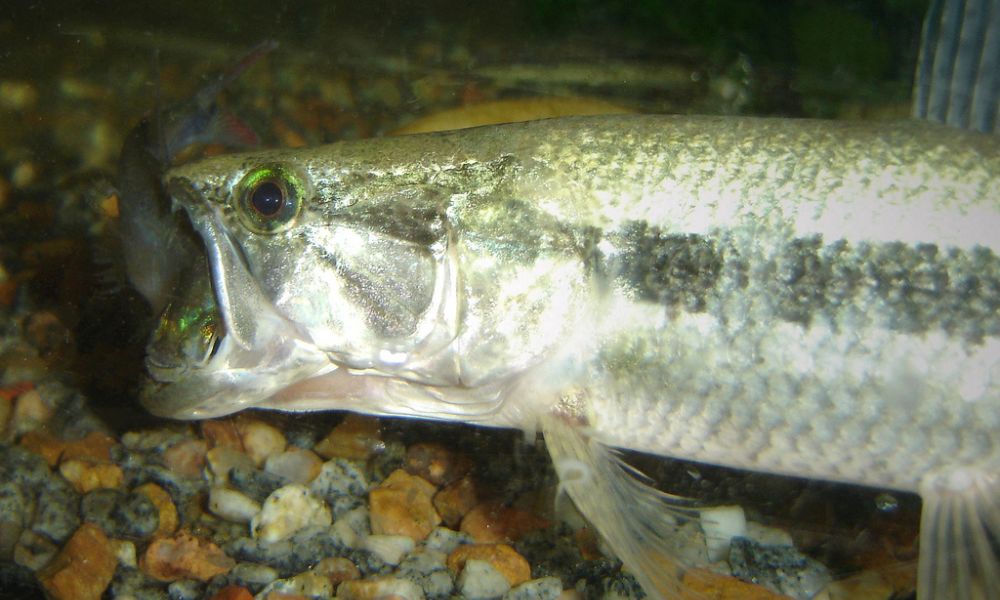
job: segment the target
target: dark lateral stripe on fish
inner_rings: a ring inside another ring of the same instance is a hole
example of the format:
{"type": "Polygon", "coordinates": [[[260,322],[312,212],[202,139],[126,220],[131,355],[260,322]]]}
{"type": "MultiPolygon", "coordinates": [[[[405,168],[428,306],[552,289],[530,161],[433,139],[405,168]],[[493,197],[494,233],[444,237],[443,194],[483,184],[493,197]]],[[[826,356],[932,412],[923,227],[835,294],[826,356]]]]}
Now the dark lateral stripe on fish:
{"type": "Polygon", "coordinates": [[[875,243],[851,243],[841,240],[825,243],[819,236],[789,239],[776,249],[757,252],[725,235],[668,234],[640,222],[604,236],[618,250],[610,257],[601,256],[595,244],[592,248],[594,265],[606,278],[631,288],[639,299],[661,303],[672,308],[695,312],[710,312],[737,289],[752,295],[756,302],[770,302],[775,317],[807,326],[820,316],[837,329],[850,312],[857,318],[856,303],[866,303],[873,325],[905,333],[922,333],[937,329],[975,344],[1000,333],[1000,258],[989,248],[978,246],[971,249],[941,248],[933,244],[875,243]]]}

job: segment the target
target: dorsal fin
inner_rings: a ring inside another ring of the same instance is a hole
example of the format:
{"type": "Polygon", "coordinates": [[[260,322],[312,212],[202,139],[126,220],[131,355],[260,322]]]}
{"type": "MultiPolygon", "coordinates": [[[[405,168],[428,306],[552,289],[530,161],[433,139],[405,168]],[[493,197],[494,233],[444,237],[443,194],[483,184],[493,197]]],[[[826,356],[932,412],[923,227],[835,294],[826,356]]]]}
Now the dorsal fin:
{"type": "Polygon", "coordinates": [[[913,112],[915,117],[943,123],[959,128],[990,132],[996,132],[1000,116],[1000,0],[934,0],[925,18],[920,55],[916,69],[913,112]]]}

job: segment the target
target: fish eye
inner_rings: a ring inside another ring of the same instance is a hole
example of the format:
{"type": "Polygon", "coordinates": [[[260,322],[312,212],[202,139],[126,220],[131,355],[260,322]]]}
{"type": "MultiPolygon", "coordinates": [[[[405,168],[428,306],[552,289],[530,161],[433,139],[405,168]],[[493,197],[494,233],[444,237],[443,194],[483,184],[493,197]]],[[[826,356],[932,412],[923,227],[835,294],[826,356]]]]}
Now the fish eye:
{"type": "Polygon", "coordinates": [[[288,228],[292,224],[299,213],[303,188],[301,179],[283,165],[267,165],[254,169],[244,176],[237,189],[237,212],[243,224],[249,229],[257,233],[268,234],[276,233],[288,228]]]}
{"type": "Polygon", "coordinates": [[[268,218],[275,216],[280,210],[284,203],[284,191],[275,183],[271,181],[265,181],[258,184],[250,193],[250,204],[255,211],[263,217],[268,218]]]}

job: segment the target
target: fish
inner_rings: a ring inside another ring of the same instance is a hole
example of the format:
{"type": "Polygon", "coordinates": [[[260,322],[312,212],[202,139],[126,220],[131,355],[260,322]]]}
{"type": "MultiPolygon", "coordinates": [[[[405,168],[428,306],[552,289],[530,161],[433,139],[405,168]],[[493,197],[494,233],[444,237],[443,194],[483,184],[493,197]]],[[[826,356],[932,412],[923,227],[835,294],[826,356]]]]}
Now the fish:
{"type": "MultiPolygon", "coordinates": [[[[619,458],[617,447],[745,469],[916,492],[923,498],[917,583],[919,599],[993,599],[1000,585],[1000,136],[969,129],[991,129],[992,111],[951,110],[969,95],[943,96],[918,75],[923,121],[858,122],[738,117],[636,115],[560,118],[444,132],[222,155],[171,168],[164,174],[164,189],[202,241],[207,270],[193,269],[150,340],[142,402],[154,415],[201,420],[253,407],[290,411],[341,410],[541,431],[565,491],[652,598],[681,598],[688,569],[673,536],[677,523],[704,513],[697,504],[656,491],[619,458]],[[967,129],[927,121],[951,121],[954,112],[967,129]]],[[[954,45],[925,51],[922,63],[957,64],[954,45]]],[[[954,1],[934,6],[928,20],[953,29],[954,1]]],[[[1000,18],[997,2],[973,4],[1000,18]]]]}

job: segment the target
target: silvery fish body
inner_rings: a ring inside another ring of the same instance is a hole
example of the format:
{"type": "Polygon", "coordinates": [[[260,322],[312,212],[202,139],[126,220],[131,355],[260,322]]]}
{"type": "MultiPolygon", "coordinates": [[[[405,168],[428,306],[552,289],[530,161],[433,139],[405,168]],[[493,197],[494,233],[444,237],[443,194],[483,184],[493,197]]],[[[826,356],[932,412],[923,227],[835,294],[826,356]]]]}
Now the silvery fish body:
{"type": "Polygon", "coordinates": [[[921,598],[987,597],[1000,583],[1000,255],[1000,138],[916,122],[862,123],[718,117],[613,116],[559,119],[451,132],[222,156],[173,169],[165,176],[168,189],[204,240],[212,282],[196,281],[167,311],[148,351],[151,373],[143,401],[153,413],[180,418],[207,418],[253,406],[292,410],[335,409],[543,430],[556,463],[587,467],[591,476],[565,487],[651,594],[672,598],[684,566],[670,562],[668,544],[639,508],[631,518],[610,505],[620,502],[659,507],[655,493],[628,479],[604,448],[614,446],[750,469],[916,491],[924,497],[920,582],[921,598]]]}

